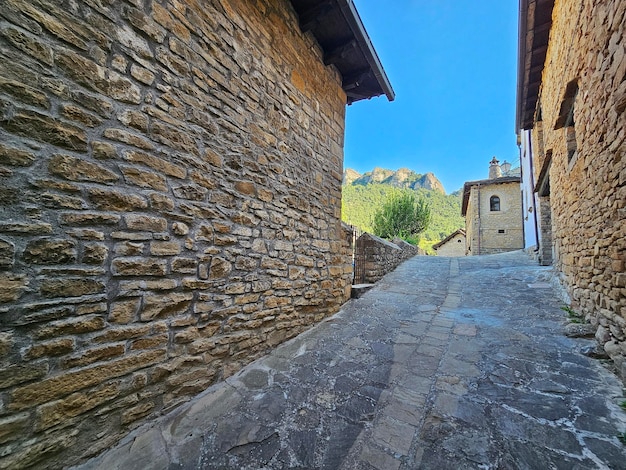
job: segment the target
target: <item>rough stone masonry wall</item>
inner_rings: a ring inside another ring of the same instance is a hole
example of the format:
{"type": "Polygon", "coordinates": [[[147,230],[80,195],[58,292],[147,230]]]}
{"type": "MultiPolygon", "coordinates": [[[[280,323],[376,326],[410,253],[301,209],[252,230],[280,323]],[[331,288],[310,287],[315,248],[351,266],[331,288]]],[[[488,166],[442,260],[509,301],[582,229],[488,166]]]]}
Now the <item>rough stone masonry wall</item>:
{"type": "Polygon", "coordinates": [[[396,239],[392,242],[368,233],[365,233],[356,240],[357,259],[361,259],[364,264],[363,278],[357,282],[370,283],[374,283],[379,280],[385,275],[395,269],[399,264],[408,259],[419,254],[418,248],[400,239],[396,239]]]}
{"type": "Polygon", "coordinates": [[[468,199],[468,204],[466,210],[465,220],[466,242],[466,255],[472,255],[479,254],[479,225],[480,221],[478,213],[479,187],[473,185],[470,189],[470,193],[468,199]]]}
{"type": "Polygon", "coordinates": [[[521,190],[519,182],[511,182],[507,183],[488,183],[471,186],[466,213],[466,239],[468,255],[478,255],[493,254],[516,250],[523,248],[523,236],[521,198],[521,190]],[[491,196],[499,196],[501,211],[490,211],[490,200],[491,196]],[[499,233],[499,230],[504,230],[504,233],[499,233]]]}
{"type": "Polygon", "coordinates": [[[524,248],[522,221],[521,190],[519,181],[500,184],[487,184],[480,187],[480,210],[481,214],[480,223],[480,254],[495,254],[524,248]],[[493,195],[500,198],[500,211],[490,211],[490,199],[493,195]],[[499,232],[504,229],[504,233],[499,232]]]}
{"type": "Polygon", "coordinates": [[[0,329],[0,468],[60,467],[106,448],[143,420],[170,409],[336,310],[349,296],[351,272],[348,242],[339,224],[345,101],[338,72],[323,65],[321,52],[310,35],[302,35],[290,3],[285,0],[120,0],[100,1],[4,0],[0,9],[0,329]]]}
{"type": "MultiPolygon", "coordinates": [[[[541,93],[545,152],[553,151],[550,177],[553,235],[555,246],[555,266],[571,296],[575,309],[583,312],[594,325],[599,325],[597,337],[626,376],[626,245],[626,2],[619,0],[556,0],[541,93]],[[577,154],[572,163],[568,165],[565,129],[554,130],[567,84],[578,79],[578,91],[574,108],[577,154]]],[[[538,172],[542,164],[541,160],[536,166],[538,172]]]]}

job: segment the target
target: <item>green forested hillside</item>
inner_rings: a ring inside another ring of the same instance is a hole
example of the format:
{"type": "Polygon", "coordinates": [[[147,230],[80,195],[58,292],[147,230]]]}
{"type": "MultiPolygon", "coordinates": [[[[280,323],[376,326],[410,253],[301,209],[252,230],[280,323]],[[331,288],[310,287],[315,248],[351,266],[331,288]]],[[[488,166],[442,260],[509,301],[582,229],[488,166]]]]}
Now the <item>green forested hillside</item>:
{"type": "Polygon", "coordinates": [[[389,194],[400,191],[413,191],[431,204],[432,221],[428,229],[422,233],[420,246],[431,246],[444,238],[458,229],[464,227],[464,219],[461,215],[461,199],[458,193],[446,195],[436,191],[421,189],[413,190],[401,189],[385,184],[351,185],[343,185],[342,208],[342,220],[347,223],[356,226],[365,231],[371,232],[371,225],[374,213],[382,205],[389,194]]]}

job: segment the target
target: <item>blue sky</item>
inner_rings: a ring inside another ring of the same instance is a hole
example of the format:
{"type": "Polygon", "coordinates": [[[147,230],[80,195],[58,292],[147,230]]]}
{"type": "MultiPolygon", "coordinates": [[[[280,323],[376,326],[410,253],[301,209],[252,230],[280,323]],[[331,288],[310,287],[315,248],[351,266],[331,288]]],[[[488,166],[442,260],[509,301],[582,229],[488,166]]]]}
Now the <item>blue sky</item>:
{"type": "Polygon", "coordinates": [[[488,163],[494,155],[517,165],[519,157],[514,129],[517,62],[517,26],[518,0],[353,0],[396,94],[396,100],[390,103],[384,96],[357,102],[347,108],[344,166],[363,173],[377,166],[390,169],[409,168],[419,173],[433,172],[442,182],[448,193],[459,189],[465,181],[483,179],[488,175],[488,163]]]}

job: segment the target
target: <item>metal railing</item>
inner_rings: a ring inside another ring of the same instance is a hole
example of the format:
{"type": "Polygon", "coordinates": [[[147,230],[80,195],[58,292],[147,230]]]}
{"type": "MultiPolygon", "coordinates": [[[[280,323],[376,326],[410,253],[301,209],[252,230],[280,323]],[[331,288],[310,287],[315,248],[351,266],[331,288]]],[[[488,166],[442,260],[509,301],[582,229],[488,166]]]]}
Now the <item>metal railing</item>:
{"type": "Polygon", "coordinates": [[[364,282],[365,276],[365,262],[366,260],[364,251],[357,246],[357,240],[364,232],[357,227],[351,225],[352,231],[352,252],[353,274],[353,284],[360,284],[364,282]]]}

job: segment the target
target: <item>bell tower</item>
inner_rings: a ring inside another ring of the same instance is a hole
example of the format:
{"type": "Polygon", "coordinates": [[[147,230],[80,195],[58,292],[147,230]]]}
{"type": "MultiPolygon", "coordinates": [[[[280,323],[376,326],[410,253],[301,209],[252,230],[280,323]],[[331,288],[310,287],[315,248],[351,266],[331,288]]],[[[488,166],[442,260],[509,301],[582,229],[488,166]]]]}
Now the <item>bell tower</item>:
{"type": "Polygon", "coordinates": [[[493,179],[500,178],[502,175],[501,168],[499,164],[499,162],[495,156],[494,156],[490,163],[489,172],[489,179],[493,179]]]}

